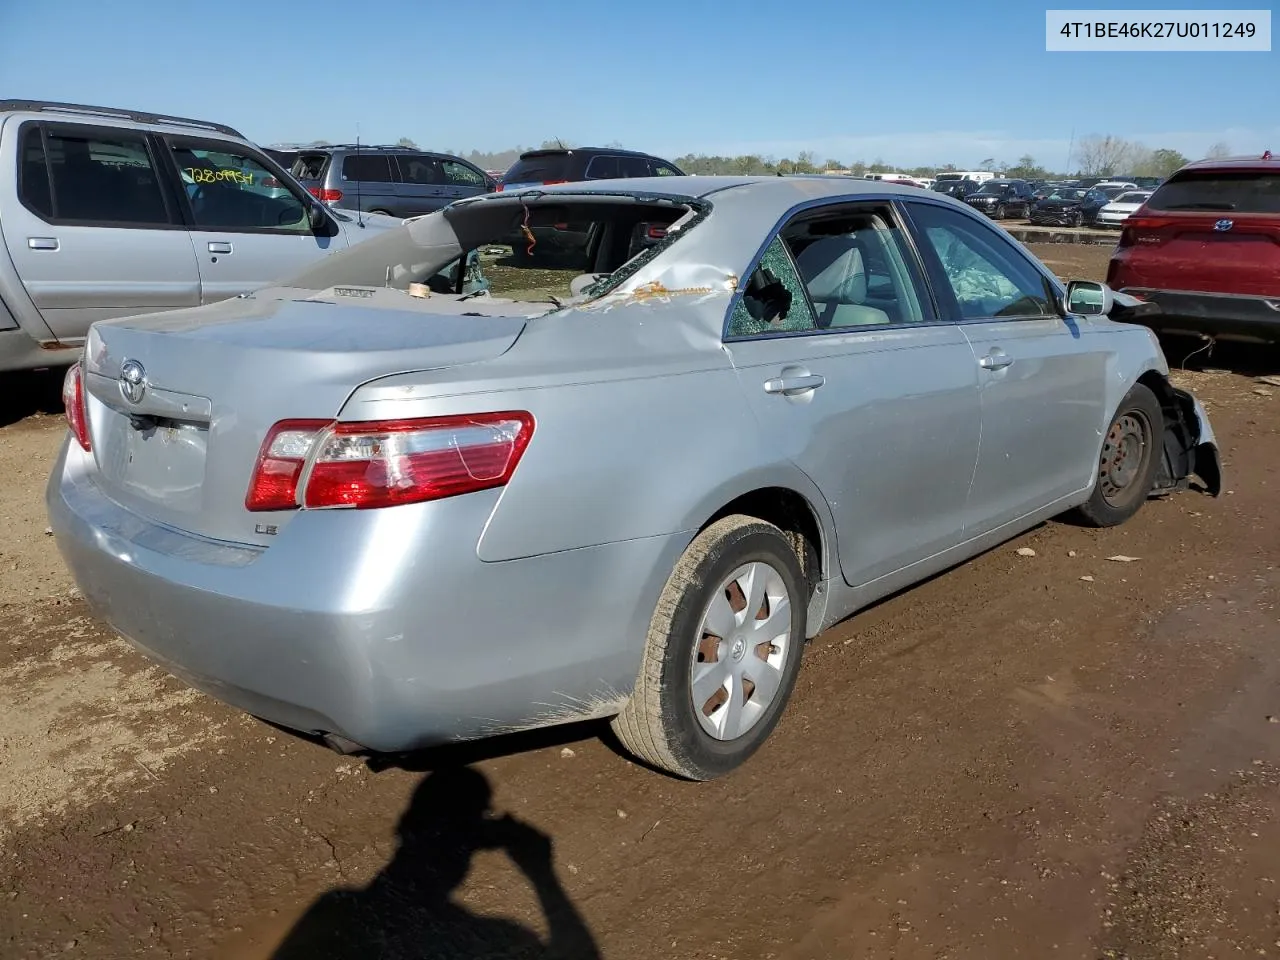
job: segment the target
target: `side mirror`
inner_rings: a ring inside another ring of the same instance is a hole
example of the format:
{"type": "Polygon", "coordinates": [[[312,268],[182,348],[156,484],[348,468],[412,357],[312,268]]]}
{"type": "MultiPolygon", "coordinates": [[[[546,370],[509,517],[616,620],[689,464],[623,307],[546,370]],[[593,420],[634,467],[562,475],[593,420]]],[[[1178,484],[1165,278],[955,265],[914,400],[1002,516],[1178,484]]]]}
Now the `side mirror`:
{"type": "Polygon", "coordinates": [[[1094,316],[1107,315],[1111,312],[1115,302],[1115,296],[1112,290],[1104,283],[1076,280],[1070,282],[1067,289],[1065,307],[1067,313],[1084,316],[1094,316]]]}
{"type": "Polygon", "coordinates": [[[308,222],[312,231],[317,232],[324,231],[328,226],[329,221],[326,212],[317,204],[311,204],[308,209],[308,222]]]}

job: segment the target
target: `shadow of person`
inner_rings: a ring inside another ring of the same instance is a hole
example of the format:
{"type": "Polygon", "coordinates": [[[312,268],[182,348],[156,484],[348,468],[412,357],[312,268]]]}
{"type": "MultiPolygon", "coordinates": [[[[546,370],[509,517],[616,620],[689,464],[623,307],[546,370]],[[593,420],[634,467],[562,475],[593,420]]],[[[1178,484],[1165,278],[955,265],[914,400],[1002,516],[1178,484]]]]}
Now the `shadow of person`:
{"type": "Polygon", "coordinates": [[[397,828],[398,848],[390,863],[363,889],[336,889],[322,896],[306,911],[273,954],[273,960],[406,960],[506,958],[562,958],[566,960],[598,960],[599,956],[589,930],[557,880],[552,861],[552,842],[543,832],[508,815],[494,816],[491,810],[492,793],[486,777],[469,766],[440,769],[423,778],[397,828]],[[532,884],[546,917],[549,935],[545,943],[535,932],[513,921],[476,915],[450,898],[465,877],[474,851],[503,849],[532,884]]]}

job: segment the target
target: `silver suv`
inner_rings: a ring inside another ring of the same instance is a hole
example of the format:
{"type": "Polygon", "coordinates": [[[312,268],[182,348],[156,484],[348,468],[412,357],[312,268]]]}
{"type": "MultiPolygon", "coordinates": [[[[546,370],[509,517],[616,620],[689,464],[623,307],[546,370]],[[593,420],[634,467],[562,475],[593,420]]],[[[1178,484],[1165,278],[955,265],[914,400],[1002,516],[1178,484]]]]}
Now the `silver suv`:
{"type": "Polygon", "coordinates": [[[0,100],[0,371],[65,365],[76,359],[91,323],[98,320],[196,306],[236,296],[295,273],[327,254],[400,224],[388,218],[354,218],[321,205],[272,159],[229,126],[197,120],[74,104],[0,100]]]}
{"type": "Polygon", "coordinates": [[[476,166],[456,156],[403,147],[346,145],[311,148],[294,151],[291,172],[314,196],[333,207],[406,218],[433,212],[457,200],[495,190],[498,182],[476,166]]]}

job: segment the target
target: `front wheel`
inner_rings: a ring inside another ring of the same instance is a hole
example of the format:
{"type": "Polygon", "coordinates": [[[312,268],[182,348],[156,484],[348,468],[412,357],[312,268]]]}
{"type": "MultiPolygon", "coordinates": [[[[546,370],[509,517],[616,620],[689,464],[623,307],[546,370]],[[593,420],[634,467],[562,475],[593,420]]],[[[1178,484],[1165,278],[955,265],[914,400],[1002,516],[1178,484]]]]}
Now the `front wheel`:
{"type": "Polygon", "coordinates": [[[726,774],[746,761],[763,743],[777,723],[794,687],[805,638],[807,599],[800,562],[788,537],[780,528],[751,517],[734,515],[713,523],[691,543],[672,572],[653,615],[637,682],[627,705],[613,721],[613,730],[627,750],[650,765],[692,780],[709,780],[726,774]]]}
{"type": "Polygon", "coordinates": [[[1164,429],[1163,411],[1154,393],[1146,385],[1136,384],[1124,397],[1107,430],[1100,455],[1097,481],[1089,500],[1076,511],[1082,521],[1091,526],[1106,527],[1118,525],[1128,520],[1138,511],[1154,487],[1155,475],[1161,460],[1164,429]]]}
{"type": "Polygon", "coordinates": [[[1004,204],[1000,204],[995,208],[994,215],[994,219],[1001,220],[1005,219],[1007,211],[1004,204]]]}

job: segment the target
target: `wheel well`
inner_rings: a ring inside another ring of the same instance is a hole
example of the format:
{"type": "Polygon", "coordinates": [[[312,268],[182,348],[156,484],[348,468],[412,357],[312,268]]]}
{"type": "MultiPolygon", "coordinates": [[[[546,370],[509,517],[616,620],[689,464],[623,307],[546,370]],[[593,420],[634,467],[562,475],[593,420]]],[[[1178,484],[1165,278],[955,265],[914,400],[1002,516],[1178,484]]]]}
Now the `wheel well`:
{"type": "Polygon", "coordinates": [[[726,516],[737,514],[751,516],[778,527],[790,535],[806,579],[811,597],[824,574],[823,566],[825,561],[822,528],[812,507],[804,496],[788,488],[771,487],[758,489],[738,497],[723,507],[707,520],[702,530],[726,516]]]}
{"type": "Polygon", "coordinates": [[[1147,370],[1136,381],[1151,390],[1159,402],[1164,416],[1164,435],[1162,439],[1161,463],[1155,478],[1154,493],[1159,494],[1177,489],[1186,483],[1184,479],[1194,466],[1193,447],[1184,415],[1172,385],[1164,375],[1155,370],[1147,370]]]}

